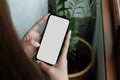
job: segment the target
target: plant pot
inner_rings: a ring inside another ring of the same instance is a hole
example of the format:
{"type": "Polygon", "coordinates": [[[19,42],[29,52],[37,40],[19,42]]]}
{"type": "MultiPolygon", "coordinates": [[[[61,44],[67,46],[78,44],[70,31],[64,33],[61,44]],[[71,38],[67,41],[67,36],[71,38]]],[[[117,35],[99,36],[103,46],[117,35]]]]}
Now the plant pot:
{"type": "Polygon", "coordinates": [[[95,61],[95,55],[93,49],[89,43],[83,39],[78,37],[79,39],[79,41],[77,45],[76,55],[75,59],[77,59],[75,61],[73,60],[69,57],[68,58],[68,70],[69,76],[68,74],[69,80],[86,80],[90,79],[93,73],[92,74],[93,70],[93,66],[95,61]]]}

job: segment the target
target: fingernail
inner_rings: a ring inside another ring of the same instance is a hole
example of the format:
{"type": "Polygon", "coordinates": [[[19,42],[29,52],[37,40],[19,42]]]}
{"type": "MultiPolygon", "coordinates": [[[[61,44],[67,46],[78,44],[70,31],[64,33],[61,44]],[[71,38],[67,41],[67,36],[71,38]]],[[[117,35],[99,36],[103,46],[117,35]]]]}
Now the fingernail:
{"type": "Polygon", "coordinates": [[[50,15],[50,13],[46,14],[49,15],[50,15]]]}
{"type": "Polygon", "coordinates": [[[39,60],[36,60],[38,61],[34,61],[37,63],[39,63],[39,60]]]}
{"type": "Polygon", "coordinates": [[[47,19],[50,14],[49,13],[47,14],[43,17],[44,20],[48,20],[47,19]]]}
{"type": "Polygon", "coordinates": [[[37,42],[35,43],[36,47],[39,47],[41,45],[37,42]]]}
{"type": "Polygon", "coordinates": [[[41,65],[41,61],[39,60],[37,60],[36,63],[40,65],[41,65]]]}
{"type": "Polygon", "coordinates": [[[69,35],[71,35],[71,30],[69,30],[69,35]]]}

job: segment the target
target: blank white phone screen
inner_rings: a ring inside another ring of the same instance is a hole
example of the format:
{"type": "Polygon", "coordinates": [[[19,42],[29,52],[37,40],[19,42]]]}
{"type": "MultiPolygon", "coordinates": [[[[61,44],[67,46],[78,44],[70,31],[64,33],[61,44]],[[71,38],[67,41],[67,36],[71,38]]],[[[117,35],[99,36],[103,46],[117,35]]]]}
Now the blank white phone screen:
{"type": "Polygon", "coordinates": [[[38,59],[53,65],[57,63],[56,62],[60,52],[64,39],[69,25],[69,20],[59,17],[53,15],[52,14],[49,18],[44,34],[42,39],[40,47],[37,54],[37,59],[38,59]]]}

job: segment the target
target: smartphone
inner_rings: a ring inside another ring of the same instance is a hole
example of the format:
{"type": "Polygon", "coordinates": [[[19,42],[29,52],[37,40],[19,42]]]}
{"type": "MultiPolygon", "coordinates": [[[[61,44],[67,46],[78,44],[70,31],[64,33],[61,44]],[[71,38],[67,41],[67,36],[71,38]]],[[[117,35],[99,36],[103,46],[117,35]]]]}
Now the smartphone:
{"type": "Polygon", "coordinates": [[[65,39],[67,33],[69,28],[69,25],[70,21],[68,19],[64,18],[54,15],[50,15],[47,21],[43,34],[42,38],[40,42],[40,47],[38,49],[37,55],[37,59],[52,65],[55,65],[61,52],[65,39]]]}

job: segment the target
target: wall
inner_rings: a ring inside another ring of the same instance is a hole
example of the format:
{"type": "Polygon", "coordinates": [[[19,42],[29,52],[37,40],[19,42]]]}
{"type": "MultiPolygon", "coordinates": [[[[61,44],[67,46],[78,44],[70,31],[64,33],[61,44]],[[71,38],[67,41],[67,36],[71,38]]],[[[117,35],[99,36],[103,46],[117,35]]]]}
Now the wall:
{"type": "Polygon", "coordinates": [[[21,39],[23,36],[26,32],[29,29],[44,15],[48,12],[48,0],[8,0],[8,4],[9,4],[12,17],[12,18],[15,28],[16,29],[18,34],[21,39]]]}

